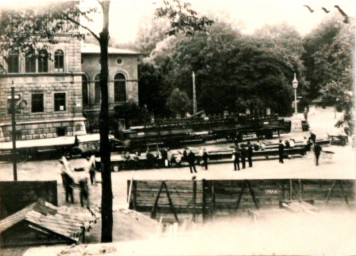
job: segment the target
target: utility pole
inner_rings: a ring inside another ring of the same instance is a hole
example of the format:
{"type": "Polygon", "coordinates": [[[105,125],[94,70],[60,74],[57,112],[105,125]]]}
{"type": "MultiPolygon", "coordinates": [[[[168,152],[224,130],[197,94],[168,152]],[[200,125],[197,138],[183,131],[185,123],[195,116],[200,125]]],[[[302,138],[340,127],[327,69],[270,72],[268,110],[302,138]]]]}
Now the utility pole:
{"type": "Polygon", "coordinates": [[[192,78],[193,94],[193,113],[194,115],[197,111],[196,93],[195,80],[195,74],[193,70],[192,74],[192,78]]]}
{"type": "MultiPolygon", "coordinates": [[[[16,110],[14,86],[12,86],[11,89],[11,105],[12,123],[12,136],[13,148],[12,152],[13,162],[13,171],[14,181],[17,181],[17,158],[16,139],[16,125],[15,114],[16,110]]],[[[13,82],[12,83],[13,85],[13,82]]]]}

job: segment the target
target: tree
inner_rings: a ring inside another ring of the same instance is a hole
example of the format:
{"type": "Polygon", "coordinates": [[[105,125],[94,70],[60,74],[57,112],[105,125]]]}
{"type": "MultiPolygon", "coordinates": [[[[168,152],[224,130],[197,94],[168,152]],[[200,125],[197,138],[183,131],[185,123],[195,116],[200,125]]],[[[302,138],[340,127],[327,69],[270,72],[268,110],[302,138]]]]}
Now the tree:
{"type": "MultiPolygon", "coordinates": [[[[113,216],[112,210],[113,198],[111,176],[109,132],[108,95],[108,55],[109,33],[109,18],[110,0],[98,0],[97,2],[101,8],[103,21],[103,26],[101,32],[97,34],[82,22],[81,18],[91,22],[90,14],[96,11],[96,8],[90,8],[85,11],[81,10],[79,1],[51,2],[38,7],[32,6],[22,9],[11,9],[1,10],[0,17],[0,50],[6,60],[6,53],[9,51],[21,52],[28,55],[37,50],[39,46],[46,47],[46,44],[54,44],[57,42],[56,37],[57,33],[63,32],[68,33],[74,30],[82,29],[93,36],[99,42],[101,59],[100,60],[101,68],[100,76],[101,98],[101,108],[99,116],[100,144],[101,167],[102,179],[102,203],[101,207],[102,223],[101,242],[112,242],[113,216]]],[[[179,0],[173,0],[171,1],[164,1],[165,6],[160,8],[158,12],[160,16],[168,15],[169,19],[173,18],[186,22],[182,23],[170,23],[176,34],[188,27],[189,31],[201,30],[210,22],[197,17],[197,13],[190,9],[189,4],[181,4],[179,0]],[[179,5],[179,11],[176,10],[179,5]]],[[[77,38],[83,38],[83,34],[75,33],[72,35],[77,38]]]]}
{"type": "Polygon", "coordinates": [[[174,89],[173,89],[170,95],[167,100],[167,106],[170,111],[175,115],[179,114],[180,116],[184,116],[187,112],[191,112],[191,102],[187,94],[186,93],[181,91],[177,88],[176,88],[174,89]]]}
{"type": "MultiPolygon", "coordinates": [[[[85,18],[90,21],[89,14],[96,10],[94,7],[86,11],[81,10],[78,1],[70,2],[58,2],[48,4],[39,8],[34,7],[17,10],[6,10],[1,12],[0,29],[1,43],[0,48],[5,55],[7,51],[14,51],[21,52],[27,55],[35,50],[43,43],[42,47],[46,47],[46,44],[54,44],[57,42],[56,37],[57,33],[62,32],[69,33],[80,28],[85,30],[89,33],[99,42],[101,51],[101,71],[100,75],[101,97],[101,109],[99,117],[100,137],[100,151],[102,167],[102,203],[101,207],[102,221],[102,242],[108,242],[112,241],[112,229],[113,225],[112,206],[112,196],[110,158],[109,127],[108,108],[108,53],[109,31],[109,14],[110,0],[97,1],[102,8],[103,16],[103,28],[99,35],[95,34],[91,29],[80,22],[80,18],[85,18]]],[[[72,35],[78,38],[83,38],[83,34],[76,33],[72,35]]]]}
{"type": "Polygon", "coordinates": [[[312,99],[320,96],[320,90],[327,84],[332,81],[338,81],[345,78],[349,80],[349,83],[352,79],[352,53],[354,49],[354,26],[350,24],[345,24],[339,20],[336,16],[333,16],[322,23],[308,35],[305,37],[304,42],[305,53],[303,54],[302,59],[306,68],[306,79],[311,83],[308,91],[312,99]],[[345,77],[345,70],[349,72],[345,77]]]}

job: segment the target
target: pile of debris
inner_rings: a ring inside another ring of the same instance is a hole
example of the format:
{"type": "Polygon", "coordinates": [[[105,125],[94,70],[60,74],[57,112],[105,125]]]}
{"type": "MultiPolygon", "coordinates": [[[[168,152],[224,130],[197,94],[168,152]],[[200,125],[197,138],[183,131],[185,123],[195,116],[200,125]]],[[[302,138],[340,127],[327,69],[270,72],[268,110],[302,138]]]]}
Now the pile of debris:
{"type": "Polygon", "coordinates": [[[1,247],[36,245],[63,244],[69,244],[85,242],[85,232],[90,230],[93,224],[96,223],[97,218],[93,211],[83,208],[79,210],[68,207],[57,207],[49,203],[40,200],[7,217],[0,221],[1,247]]]}

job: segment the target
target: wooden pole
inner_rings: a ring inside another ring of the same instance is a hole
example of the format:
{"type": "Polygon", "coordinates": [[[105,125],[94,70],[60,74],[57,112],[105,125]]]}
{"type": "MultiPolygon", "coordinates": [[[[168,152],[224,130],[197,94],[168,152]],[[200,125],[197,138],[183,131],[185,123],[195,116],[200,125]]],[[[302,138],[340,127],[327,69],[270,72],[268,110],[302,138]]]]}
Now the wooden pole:
{"type": "Polygon", "coordinates": [[[197,183],[196,185],[196,180],[193,180],[193,219],[195,223],[196,221],[196,189],[197,183]]]}
{"type": "Polygon", "coordinates": [[[238,210],[241,199],[246,186],[246,182],[244,182],[240,193],[239,194],[238,201],[237,199],[235,210],[238,210]]]}
{"type": "Polygon", "coordinates": [[[211,216],[213,220],[215,217],[215,192],[214,181],[211,181],[211,197],[212,199],[211,204],[212,202],[211,210],[212,208],[211,212],[211,216]]]}
{"type": "Polygon", "coordinates": [[[137,194],[136,196],[137,192],[137,181],[135,180],[133,180],[133,188],[132,186],[133,192],[133,209],[136,210],[137,206],[137,194]]]}
{"type": "Polygon", "coordinates": [[[154,205],[151,212],[151,218],[155,218],[156,214],[156,210],[157,208],[158,202],[162,189],[164,185],[164,181],[162,181],[159,191],[156,197],[154,205]]]}
{"type": "Polygon", "coordinates": [[[203,223],[205,222],[206,218],[206,213],[205,215],[206,211],[205,209],[206,207],[206,199],[205,195],[206,191],[205,186],[206,188],[206,181],[204,178],[202,181],[202,192],[203,190],[202,197],[202,215],[203,223]]]}
{"type": "Polygon", "coordinates": [[[344,189],[342,183],[341,185],[341,181],[338,181],[338,184],[343,194],[345,201],[347,205],[348,207],[349,205],[348,198],[346,193],[344,189]]]}
{"type": "Polygon", "coordinates": [[[250,193],[251,195],[256,208],[257,209],[259,209],[259,206],[258,206],[256,198],[253,190],[249,181],[247,180],[246,179],[245,184],[246,182],[249,188],[250,193]]]}
{"type": "Polygon", "coordinates": [[[327,195],[326,202],[325,200],[325,205],[327,205],[333,190],[334,190],[334,188],[336,184],[336,179],[332,184],[332,185],[329,189],[329,191],[327,195]]]}
{"type": "Polygon", "coordinates": [[[15,114],[16,110],[15,99],[15,95],[14,88],[12,85],[11,90],[11,105],[12,123],[12,140],[13,148],[12,152],[13,162],[13,171],[14,181],[17,181],[17,158],[16,139],[16,125],[15,114]]]}
{"type": "Polygon", "coordinates": [[[193,113],[194,115],[197,111],[196,93],[195,78],[195,74],[193,70],[192,75],[192,85],[193,89],[192,87],[193,95],[193,113]]]}
{"type": "Polygon", "coordinates": [[[169,191],[167,186],[165,182],[163,180],[162,185],[165,187],[166,191],[170,206],[171,209],[177,222],[179,223],[179,220],[176,212],[175,209],[172,199],[171,199],[169,191]]]}

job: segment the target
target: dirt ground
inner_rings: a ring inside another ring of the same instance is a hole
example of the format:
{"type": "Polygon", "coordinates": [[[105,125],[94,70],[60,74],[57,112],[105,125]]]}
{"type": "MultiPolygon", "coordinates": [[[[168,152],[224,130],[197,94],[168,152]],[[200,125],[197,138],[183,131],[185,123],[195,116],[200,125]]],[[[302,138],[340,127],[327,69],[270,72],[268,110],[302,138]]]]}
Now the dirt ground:
{"type": "MultiPolygon", "coordinates": [[[[113,236],[116,243],[106,249],[113,252],[105,255],[191,255],[282,254],[347,254],[351,251],[356,253],[356,236],[353,232],[356,228],[354,210],[339,209],[321,212],[314,216],[306,216],[302,214],[268,216],[261,219],[256,223],[244,218],[228,219],[198,227],[185,234],[179,234],[173,238],[156,238],[155,222],[140,215],[134,215],[125,211],[127,191],[127,180],[134,179],[153,179],[166,180],[173,179],[188,180],[192,178],[188,167],[183,168],[176,168],[149,170],[123,171],[112,174],[112,178],[114,201],[114,229],[113,236]]],[[[311,152],[301,158],[287,159],[283,165],[276,160],[254,162],[253,168],[248,168],[240,172],[234,172],[232,163],[210,165],[208,172],[198,167],[197,179],[250,179],[295,178],[355,179],[355,150],[349,145],[344,147],[338,146],[331,146],[326,149],[335,152],[331,159],[321,156],[320,166],[315,166],[314,157],[311,152]]],[[[58,180],[58,199],[59,205],[65,205],[64,194],[57,161],[23,162],[18,165],[18,180],[58,180]]],[[[333,126],[335,121],[333,109],[320,109],[309,114],[309,121],[312,131],[316,133],[318,138],[326,137],[328,133],[335,133],[333,126]]],[[[101,197],[101,183],[96,186],[90,186],[90,198],[92,206],[100,205],[101,197]]],[[[11,163],[0,162],[0,180],[13,180],[11,163]]],[[[100,222],[88,236],[88,242],[98,242],[100,235],[100,222]]],[[[38,251],[32,249],[25,255],[44,255],[48,256],[59,251],[52,248],[51,250],[38,251]]],[[[300,140],[310,133],[290,133],[281,135],[281,140],[290,137],[300,140]]],[[[78,190],[75,196],[77,205],[79,201],[78,190]]],[[[92,245],[93,250],[99,249],[100,245],[92,245]]],[[[71,165],[80,165],[80,159],[71,165]]],[[[100,173],[97,173],[97,178],[100,182],[100,173]]]]}

